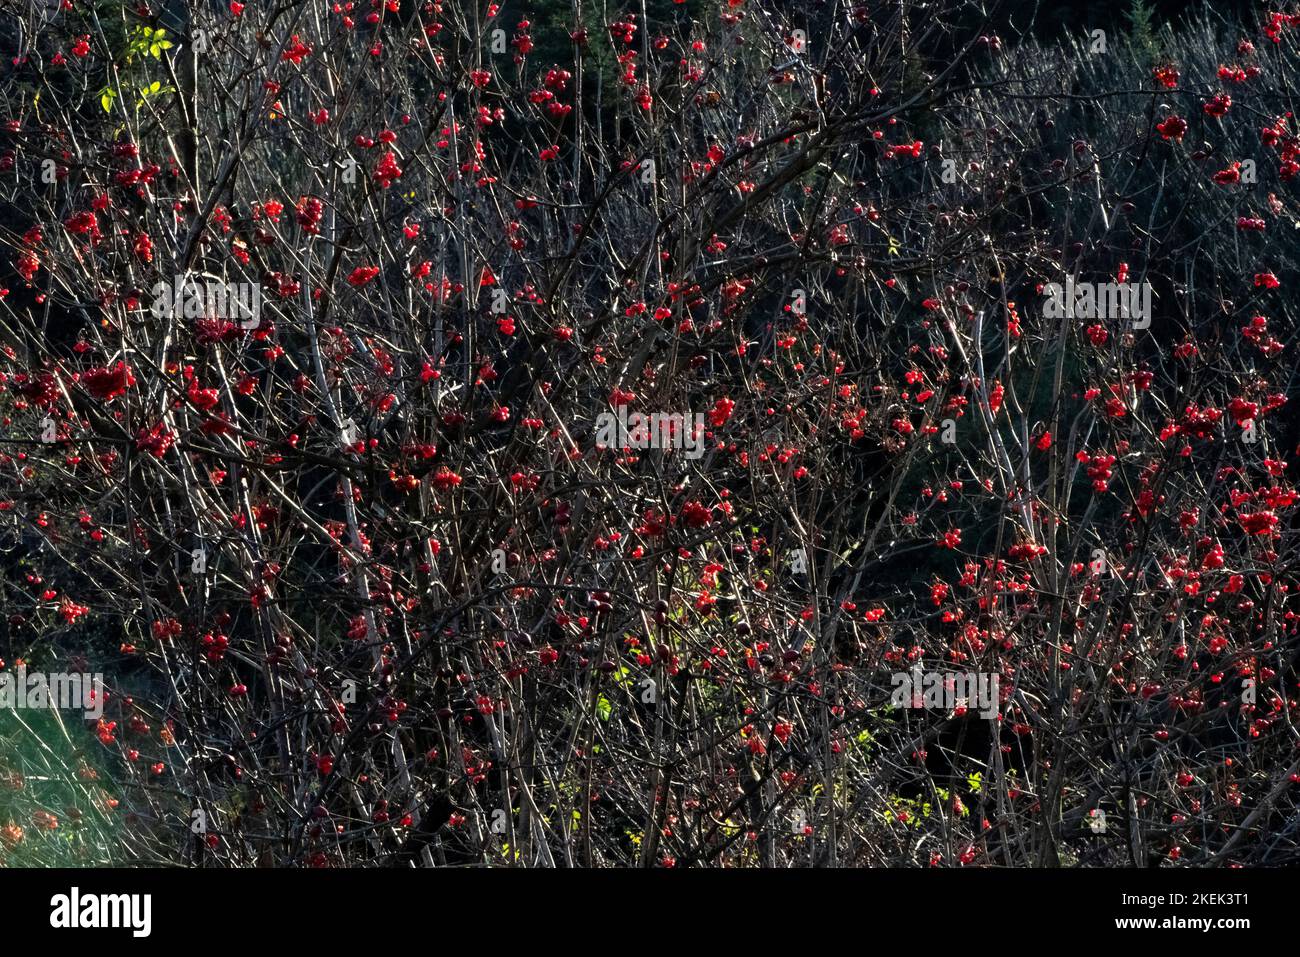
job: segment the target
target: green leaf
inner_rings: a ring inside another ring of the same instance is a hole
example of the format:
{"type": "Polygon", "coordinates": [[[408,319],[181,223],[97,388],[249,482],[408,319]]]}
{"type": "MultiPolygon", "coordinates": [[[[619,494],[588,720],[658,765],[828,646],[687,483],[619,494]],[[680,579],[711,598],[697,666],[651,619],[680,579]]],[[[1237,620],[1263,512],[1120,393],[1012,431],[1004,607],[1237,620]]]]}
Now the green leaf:
{"type": "Polygon", "coordinates": [[[104,90],[101,96],[101,105],[105,112],[111,112],[113,103],[118,94],[115,90],[110,87],[104,90]]]}
{"type": "Polygon", "coordinates": [[[598,717],[604,722],[608,722],[612,714],[612,705],[608,699],[602,694],[598,696],[596,704],[596,712],[598,717]]]}
{"type": "Polygon", "coordinates": [[[982,772],[975,772],[968,775],[967,782],[971,791],[978,794],[982,788],[982,772]]]}

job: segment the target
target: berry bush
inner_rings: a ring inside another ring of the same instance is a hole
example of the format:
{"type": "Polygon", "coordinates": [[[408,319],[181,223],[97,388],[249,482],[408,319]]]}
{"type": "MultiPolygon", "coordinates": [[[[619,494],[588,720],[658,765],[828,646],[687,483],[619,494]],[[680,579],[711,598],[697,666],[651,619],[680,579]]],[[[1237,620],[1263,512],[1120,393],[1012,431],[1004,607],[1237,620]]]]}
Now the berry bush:
{"type": "Polygon", "coordinates": [[[1143,6],[1055,39],[1022,31],[1021,7],[963,0],[542,2],[5,0],[0,127],[0,650],[4,668],[104,674],[103,717],[0,711],[0,864],[178,862],[201,866],[1270,866],[1300,860],[1299,602],[1295,419],[1300,147],[1292,87],[1300,14],[1271,8],[1238,21],[1211,9],[1165,24],[1143,6]],[[922,671],[995,677],[990,714],[969,700],[899,706],[897,676],[922,671]],[[678,416],[649,437],[607,426],[656,412],[678,416]],[[1143,289],[1149,310],[1100,307],[1113,287],[1143,289]]]}

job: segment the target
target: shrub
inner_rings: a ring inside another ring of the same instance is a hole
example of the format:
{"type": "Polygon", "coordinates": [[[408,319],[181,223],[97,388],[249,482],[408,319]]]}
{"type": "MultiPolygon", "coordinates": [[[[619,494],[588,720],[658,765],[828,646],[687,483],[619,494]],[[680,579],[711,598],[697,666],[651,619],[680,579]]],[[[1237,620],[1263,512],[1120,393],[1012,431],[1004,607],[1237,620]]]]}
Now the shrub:
{"type": "Polygon", "coordinates": [[[1288,90],[1300,19],[1279,13],[1242,27],[1209,16],[1172,28],[1133,5],[1132,31],[1004,38],[974,4],[660,4],[645,23],[638,8],[544,7],[545,37],[530,11],[438,3],[120,6],[30,7],[0,97],[0,238],[10,270],[0,302],[0,575],[5,659],[108,676],[105,718],[67,726],[55,760],[48,723],[22,740],[0,773],[50,777],[49,791],[0,792],[7,859],[54,860],[29,823],[66,805],[93,822],[67,842],[72,859],[295,866],[477,863],[558,866],[1274,864],[1294,860],[1295,557],[1290,291],[1299,280],[1290,194],[1300,158],[1288,90]],[[900,704],[898,679],[914,670],[996,678],[992,721],[969,699],[900,704]]]}

